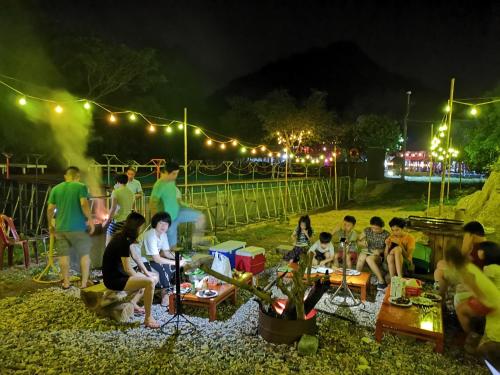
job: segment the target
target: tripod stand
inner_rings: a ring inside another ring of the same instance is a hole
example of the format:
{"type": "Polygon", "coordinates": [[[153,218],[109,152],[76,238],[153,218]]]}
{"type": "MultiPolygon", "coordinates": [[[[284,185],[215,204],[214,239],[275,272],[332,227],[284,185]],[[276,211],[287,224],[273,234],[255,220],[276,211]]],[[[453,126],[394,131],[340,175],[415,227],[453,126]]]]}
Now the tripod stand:
{"type": "Polygon", "coordinates": [[[345,241],[345,238],[341,238],[341,248],[343,248],[342,280],[340,285],[337,289],[332,295],[329,302],[340,307],[353,307],[357,306],[361,304],[361,300],[356,299],[351,291],[348,287],[346,269],[346,265],[347,253],[349,249],[348,242],[345,241]],[[337,295],[343,295],[343,302],[337,302],[334,300],[337,295]],[[351,297],[352,303],[347,302],[347,297],[351,297]]]}
{"type": "Polygon", "coordinates": [[[183,334],[188,334],[192,333],[196,331],[196,326],[182,314],[182,309],[180,287],[180,278],[181,274],[180,269],[180,250],[175,250],[175,314],[165,323],[161,327],[161,332],[165,334],[172,334],[176,336],[183,334]],[[174,327],[173,332],[166,332],[166,330],[169,325],[172,327],[174,327]],[[182,321],[188,323],[189,325],[184,324],[181,328],[182,321]],[[187,328],[187,330],[183,332],[180,330],[183,328],[187,328]]]}

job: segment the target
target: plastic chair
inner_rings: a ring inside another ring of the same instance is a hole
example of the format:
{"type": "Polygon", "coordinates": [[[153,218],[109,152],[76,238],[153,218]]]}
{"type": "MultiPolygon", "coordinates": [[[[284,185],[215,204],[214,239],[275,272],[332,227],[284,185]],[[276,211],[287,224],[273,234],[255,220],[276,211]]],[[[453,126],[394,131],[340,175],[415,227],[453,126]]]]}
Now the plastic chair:
{"type": "Polygon", "coordinates": [[[6,248],[8,252],[8,265],[9,267],[13,265],[13,252],[15,246],[21,246],[23,250],[24,256],[24,263],[26,268],[30,267],[29,266],[30,260],[29,248],[27,240],[20,239],[14,224],[12,218],[5,215],[0,215],[0,269],[4,268],[3,267],[3,255],[6,248]],[[12,236],[11,238],[9,234],[12,236]]]}

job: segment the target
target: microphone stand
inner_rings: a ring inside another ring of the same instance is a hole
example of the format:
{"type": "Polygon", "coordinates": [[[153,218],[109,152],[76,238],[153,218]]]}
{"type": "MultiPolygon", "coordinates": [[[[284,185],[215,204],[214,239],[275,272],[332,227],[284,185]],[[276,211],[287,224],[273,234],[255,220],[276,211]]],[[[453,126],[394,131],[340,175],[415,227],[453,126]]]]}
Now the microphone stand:
{"type": "Polygon", "coordinates": [[[167,334],[171,334],[175,336],[181,335],[190,334],[196,331],[197,329],[194,323],[193,323],[182,314],[182,308],[180,288],[180,280],[181,276],[180,267],[180,249],[176,249],[175,251],[175,313],[167,322],[162,325],[160,329],[162,333],[167,334]],[[165,332],[165,331],[169,325],[174,327],[173,332],[165,332]],[[182,328],[186,328],[188,329],[182,333],[182,328]],[[182,324],[181,322],[186,322],[190,325],[182,324]]]}

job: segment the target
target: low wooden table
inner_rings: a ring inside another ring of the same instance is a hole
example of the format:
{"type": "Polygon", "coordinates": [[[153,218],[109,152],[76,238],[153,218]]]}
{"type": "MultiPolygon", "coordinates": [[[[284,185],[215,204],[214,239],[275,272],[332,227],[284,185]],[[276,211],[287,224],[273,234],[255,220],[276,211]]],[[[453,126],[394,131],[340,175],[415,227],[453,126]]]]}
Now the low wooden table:
{"type": "MultiPolygon", "coordinates": [[[[215,297],[211,298],[200,298],[195,295],[196,294],[188,293],[181,296],[181,304],[186,305],[196,306],[206,308],[209,310],[209,321],[213,321],[216,320],[216,313],[217,305],[229,298],[231,298],[231,302],[236,305],[236,293],[237,289],[234,285],[230,284],[221,284],[223,285],[218,285],[210,289],[217,290],[219,294],[215,297]]],[[[174,315],[175,311],[175,293],[169,294],[169,313],[174,315]]]]}
{"type": "Polygon", "coordinates": [[[390,287],[388,287],[380,310],[377,317],[375,334],[375,338],[379,343],[386,331],[415,337],[419,339],[435,342],[435,352],[443,353],[443,345],[444,337],[442,313],[442,306],[437,302],[429,311],[425,312],[420,308],[413,305],[410,307],[399,307],[391,304],[389,300],[390,294],[390,287]]]}
{"type": "MultiPolygon", "coordinates": [[[[360,295],[362,302],[366,301],[367,292],[367,288],[369,284],[370,277],[370,273],[366,272],[361,272],[361,274],[356,276],[347,276],[346,278],[349,289],[360,289],[360,295]]],[[[330,281],[332,285],[340,285],[342,281],[342,274],[336,273],[331,273],[330,276],[330,281]]],[[[313,277],[320,277],[325,275],[318,273],[311,273],[310,276],[313,277]]],[[[289,273],[284,277],[290,277],[293,275],[289,273]]],[[[282,272],[278,272],[278,276],[282,275],[282,272]]]]}

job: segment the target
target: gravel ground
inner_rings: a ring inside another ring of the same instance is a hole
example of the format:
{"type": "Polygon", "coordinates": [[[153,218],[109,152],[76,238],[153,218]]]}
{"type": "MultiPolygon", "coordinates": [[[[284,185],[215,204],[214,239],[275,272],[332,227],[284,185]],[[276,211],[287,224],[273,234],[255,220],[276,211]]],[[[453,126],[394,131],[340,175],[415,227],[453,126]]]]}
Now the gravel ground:
{"type": "MultiPolygon", "coordinates": [[[[15,297],[7,297],[0,300],[0,343],[1,373],[38,374],[154,374],[158,373],[175,374],[301,374],[311,371],[325,374],[378,373],[399,374],[476,374],[487,373],[485,367],[472,358],[462,358],[460,353],[449,350],[443,355],[433,353],[432,346],[409,338],[386,335],[381,345],[373,341],[373,330],[369,321],[359,326],[321,313],[318,320],[320,349],[315,357],[301,357],[293,346],[279,346],[267,343],[257,335],[257,304],[250,299],[242,304],[228,320],[209,323],[207,319],[193,316],[188,317],[198,328],[196,333],[175,338],[157,331],[143,328],[138,317],[129,323],[119,324],[106,319],[100,319],[86,309],[79,298],[79,290],[75,288],[66,291],[53,287],[15,297]]],[[[170,316],[158,305],[154,305],[154,317],[164,323],[170,316]]]]}

